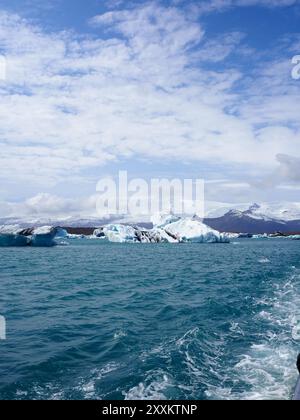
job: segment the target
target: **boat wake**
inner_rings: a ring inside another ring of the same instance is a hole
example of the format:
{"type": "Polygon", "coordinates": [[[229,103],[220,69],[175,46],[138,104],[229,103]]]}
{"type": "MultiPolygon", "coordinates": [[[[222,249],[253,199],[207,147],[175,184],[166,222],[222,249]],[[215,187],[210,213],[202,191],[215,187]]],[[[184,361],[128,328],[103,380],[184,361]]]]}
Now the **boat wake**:
{"type": "Polygon", "coordinates": [[[254,321],[258,324],[263,323],[265,330],[257,335],[257,342],[251,345],[248,351],[242,356],[240,360],[228,374],[233,376],[234,381],[241,386],[243,390],[228,388],[221,386],[208,389],[207,396],[211,398],[226,399],[265,400],[291,399],[293,391],[297,378],[297,372],[295,365],[300,346],[300,272],[293,267],[292,272],[284,284],[274,284],[274,294],[273,298],[257,301],[257,305],[265,307],[255,316],[254,321]]]}

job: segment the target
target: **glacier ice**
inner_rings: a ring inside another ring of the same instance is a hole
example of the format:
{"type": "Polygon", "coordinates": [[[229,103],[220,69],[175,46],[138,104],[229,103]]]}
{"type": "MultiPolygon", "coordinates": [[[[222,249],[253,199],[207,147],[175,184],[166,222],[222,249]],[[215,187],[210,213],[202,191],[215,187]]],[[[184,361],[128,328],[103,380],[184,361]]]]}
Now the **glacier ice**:
{"type": "Polygon", "coordinates": [[[4,226],[0,227],[0,247],[18,246],[28,246],[30,241],[28,237],[20,234],[20,227],[18,226],[12,225],[14,226],[4,226]]]}
{"type": "Polygon", "coordinates": [[[225,235],[211,228],[206,225],[196,216],[190,218],[182,218],[177,221],[166,224],[164,227],[165,232],[170,235],[178,239],[179,242],[211,243],[229,243],[229,238],[225,235]]]}
{"type": "Polygon", "coordinates": [[[157,228],[149,230],[136,227],[129,226],[116,224],[112,224],[104,227],[103,232],[105,236],[110,242],[127,243],[163,243],[161,242],[169,243],[178,242],[178,240],[168,233],[161,228],[157,228]]]}
{"type": "Polygon", "coordinates": [[[110,242],[127,243],[180,243],[184,242],[207,243],[227,243],[230,241],[228,236],[214,230],[202,223],[201,219],[195,216],[191,218],[186,217],[182,218],[173,215],[159,216],[152,218],[155,225],[152,229],[144,229],[142,228],[119,224],[110,224],[98,229],[94,232],[94,236],[104,235],[110,242]]]}
{"type": "Polygon", "coordinates": [[[171,214],[163,214],[160,213],[156,214],[151,217],[151,221],[156,228],[163,228],[167,225],[178,221],[182,218],[181,217],[171,214]]]}
{"type": "Polygon", "coordinates": [[[55,237],[57,233],[57,228],[49,227],[51,226],[44,226],[44,227],[33,229],[31,237],[30,244],[31,246],[40,247],[50,247],[55,245],[55,237]]]}
{"type": "Polygon", "coordinates": [[[68,233],[67,230],[66,230],[62,228],[58,227],[57,230],[56,234],[56,238],[66,238],[68,237],[68,233]]]}
{"type": "Polygon", "coordinates": [[[29,228],[23,229],[18,226],[2,226],[0,229],[0,247],[15,246],[39,246],[48,247],[56,245],[55,240],[54,241],[57,232],[57,228],[47,226],[36,228],[29,228]]]}
{"type": "MultiPolygon", "coordinates": [[[[101,238],[106,239],[111,242],[122,243],[181,243],[185,242],[204,243],[225,243],[229,242],[229,237],[207,226],[197,216],[181,218],[173,215],[166,215],[164,216],[156,216],[152,219],[155,224],[153,228],[149,229],[121,224],[109,224],[95,230],[93,234],[90,238],[101,238]]],[[[23,229],[18,226],[5,226],[0,228],[0,246],[19,246],[48,247],[56,245],[55,238],[73,237],[84,238],[82,235],[69,235],[64,229],[47,226],[23,229]]]]}
{"type": "Polygon", "coordinates": [[[102,228],[98,228],[100,229],[96,229],[93,234],[94,237],[99,238],[105,238],[104,229],[102,228]]]}
{"type": "Polygon", "coordinates": [[[139,242],[137,237],[135,233],[136,231],[133,227],[119,224],[109,224],[104,227],[103,232],[107,239],[111,242],[128,242],[130,243],[139,242]]]}

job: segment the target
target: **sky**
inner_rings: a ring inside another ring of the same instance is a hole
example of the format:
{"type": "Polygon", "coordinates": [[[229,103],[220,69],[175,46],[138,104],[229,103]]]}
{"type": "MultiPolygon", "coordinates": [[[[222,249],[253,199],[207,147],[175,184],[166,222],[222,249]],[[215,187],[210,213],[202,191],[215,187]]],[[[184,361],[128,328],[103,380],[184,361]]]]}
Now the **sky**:
{"type": "Polygon", "coordinates": [[[27,214],[92,214],[95,206],[94,198],[97,181],[106,176],[116,177],[119,170],[127,170],[130,177],[203,178],[206,182],[206,199],[213,202],[235,203],[299,201],[300,185],[300,81],[292,77],[292,58],[300,53],[300,0],[164,0],[158,1],[80,0],[0,0],[0,67],[5,57],[6,77],[0,80],[0,217],[27,214]]]}

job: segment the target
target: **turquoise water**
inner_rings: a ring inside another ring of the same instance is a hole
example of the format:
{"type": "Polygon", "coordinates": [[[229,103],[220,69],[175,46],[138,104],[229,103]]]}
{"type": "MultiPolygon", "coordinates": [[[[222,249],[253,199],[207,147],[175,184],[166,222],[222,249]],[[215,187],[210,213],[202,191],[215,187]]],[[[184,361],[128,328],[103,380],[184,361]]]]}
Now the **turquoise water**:
{"type": "Polygon", "coordinates": [[[241,240],[228,244],[136,245],[112,244],[97,240],[71,240],[69,246],[59,246],[51,249],[33,248],[0,248],[0,314],[5,316],[7,321],[7,341],[0,341],[0,399],[208,399],[289,398],[297,377],[295,363],[300,347],[300,242],[285,240],[241,240]]]}

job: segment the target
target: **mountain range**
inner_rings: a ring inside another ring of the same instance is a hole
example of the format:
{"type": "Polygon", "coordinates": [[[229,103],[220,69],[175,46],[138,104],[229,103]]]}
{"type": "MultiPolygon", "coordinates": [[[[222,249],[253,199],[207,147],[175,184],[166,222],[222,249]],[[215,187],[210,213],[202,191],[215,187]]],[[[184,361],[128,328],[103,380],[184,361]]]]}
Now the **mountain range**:
{"type": "Polygon", "coordinates": [[[285,207],[280,207],[262,206],[255,204],[244,210],[240,210],[232,209],[218,217],[209,217],[204,219],[204,223],[215,229],[224,232],[249,233],[254,234],[261,234],[265,233],[269,234],[277,232],[280,232],[284,234],[291,233],[300,233],[300,205],[298,213],[296,208],[289,210],[285,207]]]}
{"type": "MultiPolygon", "coordinates": [[[[222,232],[229,232],[259,234],[280,232],[284,234],[300,232],[300,203],[283,203],[253,204],[249,205],[243,204],[234,206],[229,204],[211,203],[204,219],[204,223],[213,228],[222,232]]],[[[122,223],[130,225],[138,225],[147,228],[152,228],[151,217],[133,217],[117,216],[106,218],[85,217],[85,218],[71,216],[59,219],[48,217],[21,218],[13,217],[0,218],[0,225],[19,225],[25,227],[48,225],[53,225],[72,228],[89,228],[98,227],[110,223],[122,223]]]]}

